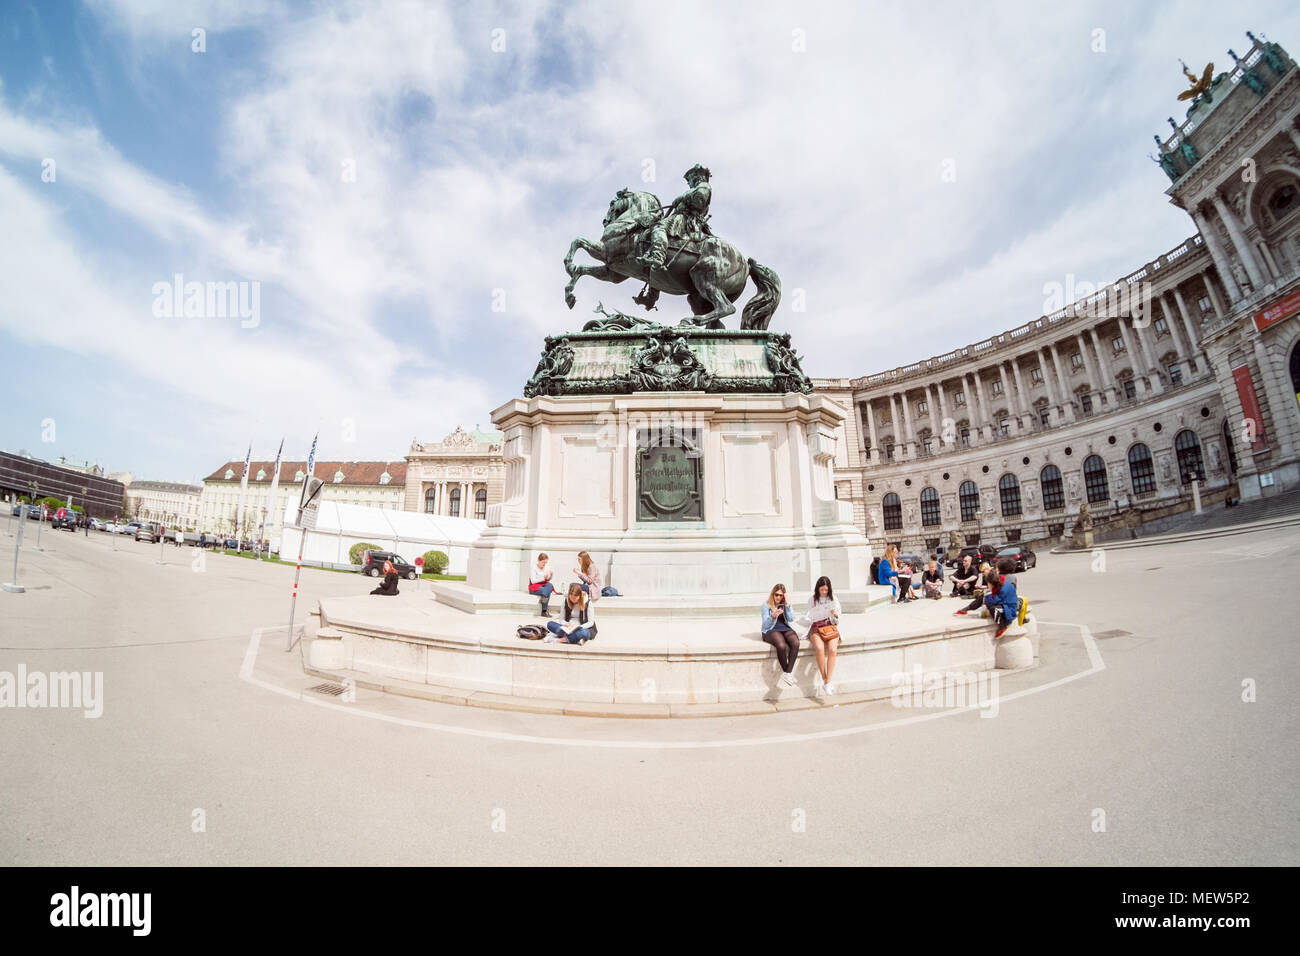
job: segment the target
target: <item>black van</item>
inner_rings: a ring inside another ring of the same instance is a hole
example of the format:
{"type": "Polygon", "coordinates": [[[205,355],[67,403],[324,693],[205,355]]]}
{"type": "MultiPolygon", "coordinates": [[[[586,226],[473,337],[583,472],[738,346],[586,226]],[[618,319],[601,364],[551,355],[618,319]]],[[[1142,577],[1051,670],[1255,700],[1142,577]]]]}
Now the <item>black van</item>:
{"type": "Polygon", "coordinates": [[[417,567],[407,562],[401,557],[395,553],[376,550],[365,550],[363,554],[361,571],[371,577],[378,577],[383,574],[384,561],[390,561],[399,576],[412,580],[418,579],[420,571],[417,567]]]}

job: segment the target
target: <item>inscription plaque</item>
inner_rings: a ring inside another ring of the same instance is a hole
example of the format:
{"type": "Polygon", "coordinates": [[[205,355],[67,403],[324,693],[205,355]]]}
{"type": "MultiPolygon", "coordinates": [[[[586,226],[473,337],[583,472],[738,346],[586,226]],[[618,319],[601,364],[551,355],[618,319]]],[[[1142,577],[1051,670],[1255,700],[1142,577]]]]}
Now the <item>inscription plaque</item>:
{"type": "Polygon", "coordinates": [[[636,465],[637,499],[637,521],[703,521],[702,498],[703,456],[700,446],[700,429],[638,429],[636,465]]]}

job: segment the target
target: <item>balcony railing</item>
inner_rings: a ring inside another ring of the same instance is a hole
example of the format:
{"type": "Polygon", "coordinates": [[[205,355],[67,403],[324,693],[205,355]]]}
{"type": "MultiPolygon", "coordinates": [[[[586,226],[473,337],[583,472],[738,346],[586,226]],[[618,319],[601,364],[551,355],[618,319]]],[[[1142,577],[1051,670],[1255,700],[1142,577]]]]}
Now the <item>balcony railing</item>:
{"type": "Polygon", "coordinates": [[[879,385],[892,385],[911,378],[925,376],[1010,344],[1058,324],[1079,318],[1082,312],[1084,318],[1097,318],[1088,314],[1095,311],[1095,306],[1109,297],[1114,289],[1125,287],[1144,280],[1161,269],[1197,251],[1203,251],[1203,238],[1198,234],[1191,236],[1178,246],[1109,286],[1064,308],[1016,328],[944,354],[890,370],[850,380],[851,387],[858,390],[866,390],[879,385]]]}

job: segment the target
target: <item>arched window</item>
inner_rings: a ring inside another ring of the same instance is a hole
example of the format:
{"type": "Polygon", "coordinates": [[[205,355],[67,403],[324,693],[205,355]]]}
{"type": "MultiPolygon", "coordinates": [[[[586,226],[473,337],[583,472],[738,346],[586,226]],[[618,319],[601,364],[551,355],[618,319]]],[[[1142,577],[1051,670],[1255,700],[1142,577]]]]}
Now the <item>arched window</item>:
{"type": "Polygon", "coordinates": [[[1109,500],[1109,495],[1107,471],[1105,463],[1101,456],[1095,454],[1088,456],[1084,463],[1083,469],[1088,502],[1091,504],[1102,503],[1109,500]]]}
{"type": "Polygon", "coordinates": [[[1137,443],[1128,451],[1128,459],[1133,490],[1135,494],[1142,494],[1156,491],[1156,485],[1153,461],[1149,448],[1144,443],[1137,443]]]}
{"type": "Polygon", "coordinates": [[[487,492],[485,488],[480,488],[475,493],[474,517],[478,519],[485,519],[487,507],[487,492]]]}
{"type": "Polygon", "coordinates": [[[1040,473],[1040,482],[1044,509],[1049,511],[1062,509],[1065,503],[1063,487],[1061,474],[1058,467],[1052,464],[1047,464],[1040,473]]]}
{"type": "Polygon", "coordinates": [[[901,530],[903,526],[902,521],[901,504],[899,496],[894,493],[889,493],[883,497],[882,505],[884,526],[885,530],[901,530]]]}
{"type": "Polygon", "coordinates": [[[1175,446],[1181,484],[1189,484],[1194,480],[1204,478],[1204,471],[1201,450],[1199,439],[1195,432],[1189,429],[1185,429],[1176,436],[1175,446]]]}
{"type": "Polygon", "coordinates": [[[962,483],[959,488],[959,499],[962,521],[971,521],[975,519],[980,506],[978,487],[975,482],[969,480],[962,483]]]}
{"type": "Polygon", "coordinates": [[[455,517],[459,517],[461,513],[461,492],[460,488],[452,488],[449,499],[450,504],[449,515],[455,517]]]}
{"type": "Polygon", "coordinates": [[[999,481],[999,492],[1001,503],[1001,512],[1004,517],[1017,516],[1021,514],[1021,507],[1020,484],[1017,478],[1008,472],[999,481]]]}
{"type": "Polygon", "coordinates": [[[940,510],[940,497],[937,491],[931,487],[927,487],[922,491],[920,496],[921,518],[923,527],[931,527],[940,525],[941,521],[940,510]]]}
{"type": "Polygon", "coordinates": [[[425,493],[425,512],[429,514],[436,514],[436,487],[429,487],[425,493]]]}

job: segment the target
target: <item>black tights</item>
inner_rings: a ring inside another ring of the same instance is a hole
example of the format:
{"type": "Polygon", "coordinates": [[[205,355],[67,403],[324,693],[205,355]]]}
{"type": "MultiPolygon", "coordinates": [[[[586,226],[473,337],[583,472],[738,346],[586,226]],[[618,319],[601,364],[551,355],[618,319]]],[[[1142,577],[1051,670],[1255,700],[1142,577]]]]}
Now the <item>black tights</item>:
{"type": "Polygon", "coordinates": [[[774,646],[782,671],[786,673],[792,672],[799,652],[799,638],[795,632],[787,628],[774,627],[763,635],[763,640],[774,646]]]}

